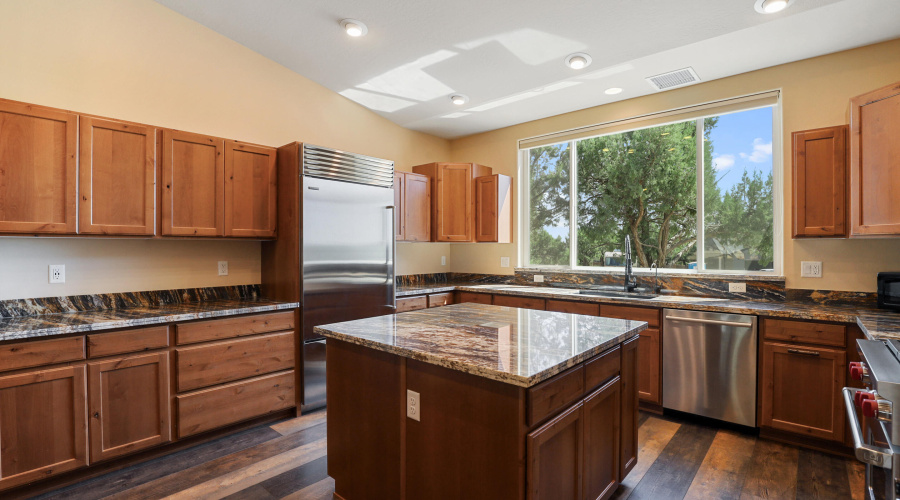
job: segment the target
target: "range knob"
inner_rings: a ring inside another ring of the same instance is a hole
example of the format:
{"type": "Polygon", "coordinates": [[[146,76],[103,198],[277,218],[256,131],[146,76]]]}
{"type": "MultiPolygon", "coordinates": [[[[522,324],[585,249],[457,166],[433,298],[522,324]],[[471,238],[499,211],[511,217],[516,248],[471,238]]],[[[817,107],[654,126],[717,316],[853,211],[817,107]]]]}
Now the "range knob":
{"type": "Polygon", "coordinates": [[[891,419],[891,409],[892,411],[891,403],[885,400],[871,399],[866,399],[861,402],[862,413],[866,418],[876,418],[880,420],[887,421],[891,419]]]}
{"type": "Polygon", "coordinates": [[[863,401],[870,400],[875,400],[875,395],[869,392],[862,390],[855,393],[854,398],[855,406],[860,407],[863,401]]]}
{"type": "Polygon", "coordinates": [[[863,363],[859,362],[850,362],[849,365],[849,369],[850,375],[852,379],[861,381],[867,375],[867,371],[863,363]]]}

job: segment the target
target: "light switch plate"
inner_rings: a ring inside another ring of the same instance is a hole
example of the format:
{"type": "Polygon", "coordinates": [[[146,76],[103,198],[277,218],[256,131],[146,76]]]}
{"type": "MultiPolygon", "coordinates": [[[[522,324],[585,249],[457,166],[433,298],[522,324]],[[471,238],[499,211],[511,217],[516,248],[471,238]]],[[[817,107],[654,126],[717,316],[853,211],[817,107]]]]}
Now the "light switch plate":
{"type": "Polygon", "coordinates": [[[812,261],[801,261],[801,277],[816,278],[822,278],[822,262],[812,261]]]}
{"type": "Polygon", "coordinates": [[[536,275],[538,274],[534,275],[534,282],[539,283],[545,282],[544,281],[544,276],[542,275],[536,275]]]}
{"type": "Polygon", "coordinates": [[[221,276],[227,276],[229,272],[228,269],[228,261],[218,261],[218,275],[221,276]]]}
{"type": "Polygon", "coordinates": [[[729,292],[736,293],[745,293],[746,291],[746,283],[729,283],[729,292]]]}
{"type": "Polygon", "coordinates": [[[508,257],[501,257],[500,260],[500,267],[508,268],[510,265],[510,258],[508,257]]]}
{"type": "Polygon", "coordinates": [[[65,283],[65,265],[49,265],[49,284],[58,284],[65,283]]]}
{"type": "Polygon", "coordinates": [[[420,394],[414,391],[407,390],[407,417],[420,422],[421,405],[420,394]]]}

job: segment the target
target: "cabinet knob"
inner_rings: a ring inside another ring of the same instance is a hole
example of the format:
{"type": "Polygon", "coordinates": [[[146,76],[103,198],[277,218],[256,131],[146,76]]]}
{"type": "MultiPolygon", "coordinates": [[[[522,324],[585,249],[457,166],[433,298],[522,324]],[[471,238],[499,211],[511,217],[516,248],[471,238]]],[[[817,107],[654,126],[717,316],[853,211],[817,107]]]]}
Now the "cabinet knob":
{"type": "Polygon", "coordinates": [[[95,412],[93,415],[93,418],[98,419],[99,419],[99,412],[95,412]]]}

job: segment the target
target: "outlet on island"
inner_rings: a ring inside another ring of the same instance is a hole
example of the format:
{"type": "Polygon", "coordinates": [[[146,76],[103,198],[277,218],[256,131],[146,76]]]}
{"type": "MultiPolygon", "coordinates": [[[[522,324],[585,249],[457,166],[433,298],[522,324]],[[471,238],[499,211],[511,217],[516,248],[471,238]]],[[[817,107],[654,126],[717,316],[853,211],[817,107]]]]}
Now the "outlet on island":
{"type": "Polygon", "coordinates": [[[407,390],[407,417],[420,422],[420,395],[418,392],[407,390]]]}

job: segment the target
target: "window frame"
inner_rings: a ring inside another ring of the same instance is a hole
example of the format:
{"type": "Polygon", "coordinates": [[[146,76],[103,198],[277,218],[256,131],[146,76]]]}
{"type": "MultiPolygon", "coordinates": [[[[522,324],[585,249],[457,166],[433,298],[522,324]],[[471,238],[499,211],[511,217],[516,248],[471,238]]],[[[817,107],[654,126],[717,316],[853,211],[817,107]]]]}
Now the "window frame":
{"type": "MultiPolygon", "coordinates": [[[[610,273],[624,273],[623,267],[595,266],[577,266],[578,247],[577,202],[577,141],[636,130],[692,121],[697,123],[697,151],[703,150],[704,122],[705,118],[765,108],[772,108],[772,159],[773,193],[773,271],[763,271],[705,269],[705,249],[703,244],[697,244],[697,263],[704,263],[701,269],[660,268],[659,271],[671,274],[692,274],[779,277],[783,276],[784,238],[784,167],[781,94],[779,90],[775,103],[761,105],[750,102],[736,109],[724,103],[718,111],[716,106],[705,105],[701,115],[678,119],[676,114],[671,121],[640,126],[640,121],[636,121],[634,127],[586,136],[581,136],[550,143],[555,144],[569,143],[570,167],[569,187],[570,193],[569,245],[569,265],[533,265],[530,260],[530,214],[531,210],[530,187],[530,150],[541,145],[525,147],[518,150],[519,196],[518,210],[520,239],[518,247],[518,261],[523,264],[522,268],[556,271],[565,270],[610,273]]],[[[704,155],[698,153],[695,167],[697,178],[697,242],[702,241],[705,234],[704,218],[703,189],[704,155]]],[[[633,267],[634,272],[651,272],[653,268],[633,267]]],[[[670,110],[648,116],[672,114],[675,110],[670,110]]],[[[746,95],[734,99],[746,99],[746,95]]]]}

